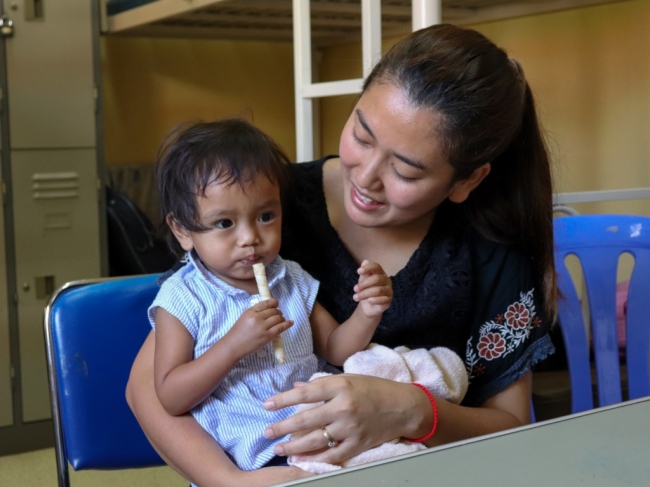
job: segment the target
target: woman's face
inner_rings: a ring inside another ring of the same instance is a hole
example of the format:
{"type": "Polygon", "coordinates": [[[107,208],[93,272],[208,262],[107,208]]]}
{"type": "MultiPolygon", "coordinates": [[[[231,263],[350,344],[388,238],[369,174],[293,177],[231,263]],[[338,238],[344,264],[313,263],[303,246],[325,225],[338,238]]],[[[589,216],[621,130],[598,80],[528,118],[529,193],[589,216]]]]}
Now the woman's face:
{"type": "Polygon", "coordinates": [[[405,95],[391,83],[374,84],[361,96],[343,130],[340,142],[339,154],[341,159],[345,209],[350,219],[359,225],[367,227],[400,226],[414,223],[421,219],[430,222],[436,208],[448,197],[459,203],[467,197],[457,193],[459,182],[453,183],[454,170],[446,160],[441,149],[437,130],[441,118],[435,113],[411,105],[405,95]]]}

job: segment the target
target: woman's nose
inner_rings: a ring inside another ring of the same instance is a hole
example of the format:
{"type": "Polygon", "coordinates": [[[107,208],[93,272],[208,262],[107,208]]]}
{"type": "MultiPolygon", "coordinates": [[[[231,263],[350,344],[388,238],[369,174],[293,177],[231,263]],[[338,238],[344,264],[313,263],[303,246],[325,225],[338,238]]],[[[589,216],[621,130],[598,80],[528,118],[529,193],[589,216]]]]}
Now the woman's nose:
{"type": "Polygon", "coordinates": [[[381,166],[381,159],[378,157],[373,155],[372,157],[364,161],[357,166],[356,182],[359,186],[366,189],[375,190],[379,189],[381,186],[380,170],[381,166]]]}

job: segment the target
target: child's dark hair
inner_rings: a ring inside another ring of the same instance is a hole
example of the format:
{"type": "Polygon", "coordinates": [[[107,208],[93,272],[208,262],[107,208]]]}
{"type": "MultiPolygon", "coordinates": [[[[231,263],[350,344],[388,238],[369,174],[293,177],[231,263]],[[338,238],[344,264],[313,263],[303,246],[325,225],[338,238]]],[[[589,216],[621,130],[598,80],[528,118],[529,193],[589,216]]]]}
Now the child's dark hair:
{"type": "Polygon", "coordinates": [[[211,122],[191,122],[179,125],[165,136],[157,153],[154,170],[163,232],[171,249],[178,254],[182,251],[166,222],[168,216],[189,231],[198,232],[208,230],[198,220],[197,197],[205,194],[207,187],[213,183],[246,185],[262,174],[280,187],[280,191],[283,195],[287,182],[287,167],[291,161],[273,139],[247,121],[239,118],[232,118],[211,122]]]}

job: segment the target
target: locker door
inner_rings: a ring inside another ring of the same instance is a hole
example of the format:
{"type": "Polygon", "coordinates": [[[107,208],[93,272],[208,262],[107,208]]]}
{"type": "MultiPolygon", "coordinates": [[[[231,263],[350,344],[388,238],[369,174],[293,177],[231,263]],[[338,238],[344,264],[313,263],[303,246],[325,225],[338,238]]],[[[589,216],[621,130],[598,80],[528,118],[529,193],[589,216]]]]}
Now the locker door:
{"type": "Polygon", "coordinates": [[[51,293],[67,281],[101,276],[97,165],[95,112],[96,108],[93,63],[93,33],[90,0],[23,0],[3,0],[5,10],[14,23],[14,34],[5,41],[9,115],[9,134],[16,281],[22,415],[23,423],[51,418],[42,322],[44,308],[51,293]]]}
{"type": "Polygon", "coordinates": [[[95,103],[93,77],[93,59],[91,21],[91,2],[87,0],[40,0],[41,9],[36,17],[30,14],[28,6],[36,0],[4,0],[4,7],[14,24],[14,35],[6,40],[6,50],[8,81],[8,94],[10,125],[10,146],[12,150],[42,148],[95,147],[95,103]]]}
{"type": "Polygon", "coordinates": [[[12,403],[13,399],[11,373],[10,343],[7,286],[7,273],[6,264],[5,241],[4,213],[0,208],[0,427],[9,426],[13,424],[13,410],[12,403]]]}
{"type": "Polygon", "coordinates": [[[6,198],[4,175],[4,165],[7,161],[3,158],[3,144],[5,149],[9,146],[6,143],[6,91],[4,67],[4,39],[0,38],[0,97],[0,167],[1,173],[0,180],[2,184],[0,191],[0,201],[2,205],[0,209],[0,428],[13,425],[13,405],[14,397],[11,358],[11,344],[8,287],[8,269],[6,240],[7,234],[5,227],[5,213],[8,209],[6,198]]]}

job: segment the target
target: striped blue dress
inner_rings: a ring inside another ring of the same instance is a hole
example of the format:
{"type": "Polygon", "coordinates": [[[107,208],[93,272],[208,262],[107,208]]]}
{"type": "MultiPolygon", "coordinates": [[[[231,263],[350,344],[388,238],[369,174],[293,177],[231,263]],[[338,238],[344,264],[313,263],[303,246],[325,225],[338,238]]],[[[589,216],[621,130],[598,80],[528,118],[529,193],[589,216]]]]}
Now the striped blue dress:
{"type": "MultiPolygon", "coordinates": [[[[267,398],[279,392],[291,389],[295,381],[307,381],[318,368],[318,360],[314,353],[309,319],[317,294],[319,283],[294,262],[277,257],[266,269],[271,293],[279,302],[279,306],[285,318],[294,321],[294,325],[282,335],[286,355],[285,364],[277,364],[270,342],[263,348],[241,360],[208,398],[190,412],[229,455],[242,470],[258,469],[274,457],[273,446],[287,438],[265,439],[263,432],[269,424],[290,417],[296,408],[288,408],[278,411],[266,411],[262,405],[267,398]]],[[[188,263],[164,282],[148,312],[150,322],[154,327],[156,310],[161,307],[181,321],[195,340],[194,357],[199,357],[227,332],[246,309],[260,301],[259,295],[250,296],[246,291],[235,288],[212,274],[205,268],[195,254],[188,253],[188,263]]]]}

